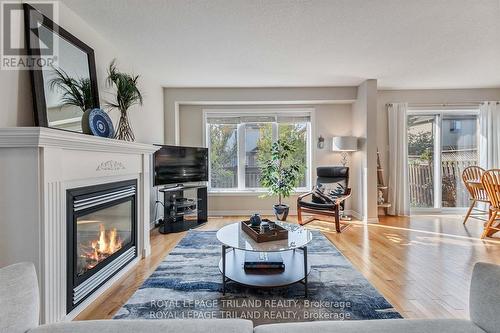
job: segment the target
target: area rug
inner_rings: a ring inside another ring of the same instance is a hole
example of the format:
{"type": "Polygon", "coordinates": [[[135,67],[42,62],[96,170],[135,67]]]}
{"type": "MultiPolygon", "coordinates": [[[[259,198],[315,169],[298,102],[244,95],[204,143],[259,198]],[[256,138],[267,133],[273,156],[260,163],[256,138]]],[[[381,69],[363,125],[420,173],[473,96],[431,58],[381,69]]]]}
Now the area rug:
{"type": "Polygon", "coordinates": [[[313,232],[313,239],[308,248],[308,258],[312,267],[309,277],[309,297],[304,299],[304,286],[300,284],[270,290],[249,288],[232,283],[228,283],[225,297],[221,292],[222,287],[221,274],[218,267],[221,253],[221,246],[217,239],[215,231],[190,231],[164,260],[155,271],[117,313],[113,319],[174,319],[203,318],[242,318],[252,320],[255,325],[284,322],[323,320],[360,320],[402,318],[387,300],[352,266],[324,235],[317,231],[313,232]]]}

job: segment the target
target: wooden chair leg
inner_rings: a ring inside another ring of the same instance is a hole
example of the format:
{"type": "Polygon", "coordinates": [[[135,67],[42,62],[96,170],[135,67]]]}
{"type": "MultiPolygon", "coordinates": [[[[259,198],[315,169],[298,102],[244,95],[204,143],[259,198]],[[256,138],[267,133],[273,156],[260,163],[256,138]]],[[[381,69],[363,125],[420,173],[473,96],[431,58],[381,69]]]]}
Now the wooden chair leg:
{"type": "Polygon", "coordinates": [[[340,207],[337,205],[335,209],[335,222],[336,232],[339,233],[341,232],[340,223],[340,207]]]}
{"type": "Polygon", "coordinates": [[[313,216],[309,218],[305,219],[303,219],[302,214],[302,210],[300,206],[298,206],[297,209],[297,214],[298,224],[300,225],[304,225],[315,220],[317,219],[313,216]]]}
{"type": "Polygon", "coordinates": [[[496,219],[497,215],[498,212],[494,211],[493,211],[490,217],[490,218],[487,223],[481,236],[481,239],[483,239],[488,235],[489,231],[489,229],[492,225],[496,219]]]}
{"type": "Polygon", "coordinates": [[[469,208],[467,212],[464,220],[463,223],[465,225],[472,212],[473,208],[474,209],[476,202],[476,200],[472,200],[471,206],[469,208]]]}

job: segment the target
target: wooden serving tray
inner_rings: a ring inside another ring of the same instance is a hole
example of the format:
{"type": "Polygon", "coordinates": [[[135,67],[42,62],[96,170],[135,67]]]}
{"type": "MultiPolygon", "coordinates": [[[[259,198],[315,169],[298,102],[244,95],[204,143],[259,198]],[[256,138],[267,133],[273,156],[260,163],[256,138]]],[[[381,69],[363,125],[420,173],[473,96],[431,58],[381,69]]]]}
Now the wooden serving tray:
{"type": "MultiPolygon", "coordinates": [[[[250,237],[258,243],[272,241],[288,239],[288,230],[276,224],[274,229],[268,232],[264,233],[260,233],[260,227],[252,227],[250,221],[242,221],[241,226],[242,230],[247,233],[250,237]]],[[[273,222],[267,219],[262,219],[262,222],[273,222]]]]}

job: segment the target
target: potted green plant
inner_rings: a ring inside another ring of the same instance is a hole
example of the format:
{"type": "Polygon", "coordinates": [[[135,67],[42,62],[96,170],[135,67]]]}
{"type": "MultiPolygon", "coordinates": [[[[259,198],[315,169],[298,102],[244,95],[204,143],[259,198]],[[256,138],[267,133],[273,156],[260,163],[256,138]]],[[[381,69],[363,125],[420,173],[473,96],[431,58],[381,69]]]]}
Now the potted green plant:
{"type": "Polygon", "coordinates": [[[132,75],[125,73],[119,71],[116,65],[116,60],[114,60],[109,64],[107,81],[108,87],[114,87],[116,90],[114,101],[107,101],[107,106],[113,109],[114,108],[120,110],[120,117],[118,125],[116,129],[115,136],[116,139],[128,141],[132,141],[136,140],[128,119],[128,109],[137,104],[142,105],[143,101],[142,94],[138,87],[139,75],[132,75]]]}
{"type": "Polygon", "coordinates": [[[280,139],[273,143],[268,154],[268,159],[262,162],[260,166],[261,173],[260,178],[261,183],[268,191],[267,196],[278,196],[278,203],[273,205],[273,210],[278,220],[285,221],[289,212],[289,206],[282,202],[283,198],[289,197],[300,180],[301,165],[294,159],[294,153],[296,149],[293,137],[286,139],[280,139]]]}
{"type": "Polygon", "coordinates": [[[93,98],[91,88],[91,82],[89,78],[71,78],[63,69],[52,67],[54,77],[49,82],[49,86],[51,90],[59,89],[62,94],[61,101],[62,105],[70,105],[78,107],[84,112],[93,108],[93,98]]]}

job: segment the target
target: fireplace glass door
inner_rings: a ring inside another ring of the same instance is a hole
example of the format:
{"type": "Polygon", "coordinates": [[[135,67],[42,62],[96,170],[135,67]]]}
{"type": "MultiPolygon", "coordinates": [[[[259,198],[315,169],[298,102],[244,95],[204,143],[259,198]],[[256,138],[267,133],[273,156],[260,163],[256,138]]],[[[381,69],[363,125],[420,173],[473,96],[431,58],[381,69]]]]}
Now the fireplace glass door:
{"type": "Polygon", "coordinates": [[[67,232],[67,314],[97,289],[129,263],[137,257],[136,239],[137,221],[137,185],[135,180],[123,181],[67,190],[68,227],[67,232]]]}
{"type": "Polygon", "coordinates": [[[81,276],[118,251],[125,245],[130,243],[132,239],[132,199],[127,201],[86,214],[76,218],[76,254],[77,258],[76,275],[81,276]]]}

